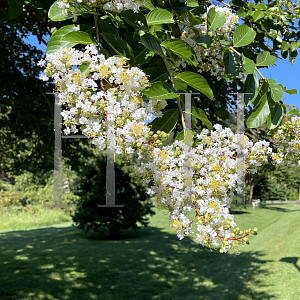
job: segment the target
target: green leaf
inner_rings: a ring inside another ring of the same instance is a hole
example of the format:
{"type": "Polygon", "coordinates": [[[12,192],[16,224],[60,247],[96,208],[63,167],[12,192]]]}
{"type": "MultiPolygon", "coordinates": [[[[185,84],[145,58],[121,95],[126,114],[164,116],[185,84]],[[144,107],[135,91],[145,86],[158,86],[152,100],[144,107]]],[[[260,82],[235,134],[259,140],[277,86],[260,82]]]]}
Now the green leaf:
{"type": "Polygon", "coordinates": [[[259,105],[254,108],[251,113],[247,120],[247,127],[250,128],[256,128],[260,126],[267,120],[268,116],[270,113],[270,109],[268,101],[267,94],[264,94],[259,105]]]}
{"type": "Polygon", "coordinates": [[[169,24],[174,22],[173,18],[173,14],[165,9],[160,8],[152,11],[147,15],[147,21],[148,25],[154,25],[165,24],[169,24]]]}
{"type": "Polygon", "coordinates": [[[187,0],[187,7],[198,7],[199,5],[198,1],[196,0],[187,0]]]}
{"type": "Polygon", "coordinates": [[[261,19],[264,18],[265,15],[266,14],[260,11],[255,11],[252,17],[253,17],[253,21],[256,22],[261,19]]]}
{"type": "Polygon", "coordinates": [[[182,72],[184,73],[177,74],[175,77],[180,79],[185,82],[189,85],[195,89],[199,91],[205,95],[211,100],[215,99],[214,98],[213,93],[206,79],[202,76],[198,74],[191,72],[182,72]]]}
{"type": "Polygon", "coordinates": [[[142,65],[147,63],[153,58],[154,54],[154,52],[150,50],[149,49],[142,46],[143,48],[143,50],[137,54],[135,54],[135,59],[136,65],[142,65]]]}
{"type": "Polygon", "coordinates": [[[71,32],[65,35],[64,35],[62,39],[65,41],[72,42],[72,43],[88,45],[93,44],[97,45],[97,44],[88,33],[80,31],[75,31],[77,32],[71,32]]]}
{"type": "Polygon", "coordinates": [[[290,95],[297,94],[297,89],[295,89],[287,90],[284,86],[283,91],[289,94],[290,95]]]}
{"type": "Polygon", "coordinates": [[[295,115],[300,116],[300,114],[298,110],[297,109],[293,109],[287,113],[289,114],[287,115],[295,115]]]}
{"type": "Polygon", "coordinates": [[[71,32],[78,31],[80,30],[80,25],[68,25],[61,28],[54,33],[51,37],[47,45],[46,55],[47,54],[52,54],[56,52],[62,48],[70,48],[74,47],[77,43],[70,42],[66,41],[63,40],[63,37],[67,34],[71,32]]]}
{"type": "Polygon", "coordinates": [[[260,102],[264,95],[268,93],[268,90],[269,86],[268,82],[262,79],[260,79],[260,82],[257,96],[256,97],[253,102],[253,106],[256,107],[260,102]]]}
{"type": "Polygon", "coordinates": [[[216,12],[214,7],[210,9],[207,15],[207,30],[210,31],[214,31],[222,26],[225,22],[226,21],[226,17],[224,13],[220,13],[216,12]]]}
{"type": "Polygon", "coordinates": [[[222,47],[226,48],[232,46],[232,41],[230,40],[225,40],[221,39],[219,40],[220,42],[222,47]]]}
{"type": "Polygon", "coordinates": [[[156,118],[151,122],[146,125],[151,127],[151,131],[156,132],[159,130],[164,132],[169,133],[173,130],[176,125],[178,121],[179,115],[178,109],[171,109],[163,113],[162,117],[158,117],[156,118]]]}
{"type": "Polygon", "coordinates": [[[174,83],[177,91],[183,92],[187,91],[187,84],[181,80],[177,78],[174,78],[174,83]]]}
{"type": "Polygon", "coordinates": [[[108,33],[118,36],[119,36],[118,31],[112,26],[114,25],[112,25],[106,21],[100,18],[99,20],[98,18],[98,23],[100,26],[102,34],[103,33],[109,34],[108,33]]]}
{"type": "Polygon", "coordinates": [[[90,70],[88,65],[84,64],[78,67],[78,68],[81,72],[82,73],[87,77],[89,76],[90,70]]]}
{"type": "Polygon", "coordinates": [[[201,46],[206,49],[212,47],[210,46],[214,43],[213,42],[214,37],[210,35],[200,35],[200,36],[196,38],[196,42],[201,46]]]}
{"type": "Polygon", "coordinates": [[[236,47],[242,47],[250,44],[251,43],[252,43],[256,36],[256,32],[251,28],[244,24],[238,26],[235,31],[233,37],[233,45],[236,47]]]}
{"type": "Polygon", "coordinates": [[[7,0],[8,8],[8,15],[10,20],[16,18],[23,13],[23,5],[24,1],[22,0],[7,0]]]}
{"type": "MultiPolygon", "coordinates": [[[[184,132],[184,128],[177,136],[175,139],[176,140],[184,140],[185,139],[184,132]]],[[[192,139],[194,137],[194,133],[191,129],[191,133],[192,139]]]]}
{"type": "Polygon", "coordinates": [[[176,93],[176,92],[171,86],[164,82],[155,82],[149,87],[143,90],[143,94],[147,96],[149,98],[155,100],[171,99],[178,98],[178,96],[176,93]]]}
{"type": "Polygon", "coordinates": [[[166,81],[169,77],[169,76],[166,70],[164,69],[153,67],[148,68],[144,69],[145,74],[149,75],[150,76],[150,80],[153,84],[153,82],[162,81],[166,81]]]}
{"type": "Polygon", "coordinates": [[[53,21],[62,21],[73,18],[72,14],[64,15],[63,16],[62,10],[63,12],[62,8],[59,7],[57,3],[62,1],[60,0],[56,0],[51,6],[48,12],[48,17],[53,21]]]}
{"type": "Polygon", "coordinates": [[[138,13],[134,13],[133,10],[127,10],[123,12],[123,16],[126,22],[130,25],[138,29],[140,29],[144,31],[148,31],[149,30],[146,19],[144,14],[140,11],[138,13]]]}
{"type": "Polygon", "coordinates": [[[267,120],[267,125],[270,130],[271,130],[278,127],[280,124],[283,117],[283,111],[282,106],[277,103],[276,103],[274,107],[272,108],[271,113],[268,117],[267,120]]]}
{"type": "Polygon", "coordinates": [[[290,47],[290,44],[288,43],[289,42],[283,41],[281,45],[281,54],[282,54],[287,51],[290,47]]]}
{"type": "Polygon", "coordinates": [[[283,91],[282,87],[278,84],[277,84],[275,80],[271,79],[267,79],[269,84],[272,99],[276,102],[279,102],[281,99],[283,95],[283,91]]]}
{"type": "Polygon", "coordinates": [[[141,43],[147,48],[162,56],[164,55],[164,53],[161,47],[159,42],[156,37],[149,33],[146,33],[141,37],[139,42],[141,43]]]}
{"type": "Polygon", "coordinates": [[[202,121],[208,128],[208,129],[213,130],[213,128],[212,124],[208,119],[204,111],[196,106],[195,102],[196,101],[192,100],[192,116],[194,116],[202,121]]]}
{"type": "Polygon", "coordinates": [[[165,41],[160,45],[170,50],[177,55],[195,66],[199,65],[198,64],[197,58],[194,52],[194,51],[189,44],[184,41],[180,39],[173,39],[165,41]]]}
{"type": "Polygon", "coordinates": [[[259,53],[256,59],[256,66],[266,66],[273,65],[276,61],[276,57],[272,56],[268,51],[263,51],[259,53]]]}
{"type": "Polygon", "coordinates": [[[225,73],[228,77],[230,81],[231,80],[235,78],[239,75],[239,71],[240,57],[234,52],[228,49],[224,52],[223,62],[225,66],[225,73]]]}
{"type": "Polygon", "coordinates": [[[104,39],[117,54],[133,59],[134,59],[134,56],[132,50],[130,46],[126,41],[122,39],[118,36],[108,33],[100,33],[100,34],[104,39]]]}
{"type": "Polygon", "coordinates": [[[243,71],[244,75],[253,74],[255,67],[255,63],[251,60],[248,58],[244,56],[242,56],[243,71]]]}
{"type": "Polygon", "coordinates": [[[294,63],[296,58],[298,54],[297,50],[296,50],[293,48],[289,48],[289,61],[292,65],[294,63]]]}
{"type": "Polygon", "coordinates": [[[144,0],[143,4],[141,5],[151,11],[156,9],[156,8],[153,4],[151,0],[144,0]]]}
{"type": "Polygon", "coordinates": [[[248,95],[246,94],[244,98],[245,102],[245,106],[249,105],[252,101],[250,100],[254,100],[258,93],[258,87],[256,84],[253,74],[249,74],[247,77],[243,88],[243,92],[248,93],[252,93],[252,95],[248,95]]]}

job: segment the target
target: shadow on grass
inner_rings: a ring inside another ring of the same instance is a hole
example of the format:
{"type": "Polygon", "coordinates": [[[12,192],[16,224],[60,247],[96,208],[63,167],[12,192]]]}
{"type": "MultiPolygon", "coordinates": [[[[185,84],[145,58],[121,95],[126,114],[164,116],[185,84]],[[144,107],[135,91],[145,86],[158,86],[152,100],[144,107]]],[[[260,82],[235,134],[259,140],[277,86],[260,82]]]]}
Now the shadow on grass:
{"type": "Polygon", "coordinates": [[[300,268],[297,264],[298,261],[300,257],[284,257],[283,259],[282,257],[280,261],[290,263],[294,265],[300,273],[300,268]]]}
{"type": "Polygon", "coordinates": [[[166,233],[159,228],[153,227],[141,228],[136,234],[129,232],[129,236],[116,240],[102,240],[96,237],[87,237],[82,230],[71,227],[52,227],[22,231],[0,232],[1,269],[0,278],[0,300],[42,299],[87,300],[91,299],[116,300],[142,300],[146,299],[157,300],[194,300],[215,299],[219,300],[252,299],[273,299],[274,295],[262,292],[254,294],[250,285],[262,288],[263,284],[254,278],[259,273],[269,274],[261,268],[266,261],[261,252],[243,252],[239,255],[233,254],[220,254],[216,251],[212,252],[195,243],[187,237],[180,241],[175,234],[166,233]]]}
{"type": "Polygon", "coordinates": [[[233,215],[242,214],[251,214],[249,212],[240,210],[230,210],[230,214],[235,214],[233,215]]]}
{"type": "Polygon", "coordinates": [[[284,212],[291,212],[300,211],[300,209],[294,210],[296,209],[290,209],[278,207],[270,207],[266,206],[265,208],[264,206],[264,209],[275,210],[275,211],[284,212]]]}

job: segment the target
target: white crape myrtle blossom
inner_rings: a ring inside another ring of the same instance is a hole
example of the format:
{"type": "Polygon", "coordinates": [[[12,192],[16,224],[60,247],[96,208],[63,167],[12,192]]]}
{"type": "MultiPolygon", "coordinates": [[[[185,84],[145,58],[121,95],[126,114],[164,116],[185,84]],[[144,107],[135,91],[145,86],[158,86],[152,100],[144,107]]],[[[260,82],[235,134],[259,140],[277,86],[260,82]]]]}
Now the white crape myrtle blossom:
{"type": "MultiPolygon", "coordinates": [[[[196,35],[193,29],[180,23],[179,27],[182,33],[181,39],[188,43],[193,49],[197,57],[199,64],[200,68],[198,70],[199,73],[206,72],[210,73],[212,77],[215,76],[217,80],[221,80],[224,76],[225,72],[225,68],[223,62],[223,58],[225,50],[220,41],[220,39],[228,39],[232,38],[234,28],[239,22],[239,18],[227,7],[221,7],[213,5],[208,7],[207,12],[214,7],[217,13],[224,13],[226,16],[226,20],[222,27],[210,33],[213,37],[212,46],[206,49],[195,41],[199,34],[196,35]]],[[[194,25],[193,27],[199,31],[200,36],[208,35],[206,22],[207,13],[205,13],[202,17],[205,21],[203,24],[194,25]]],[[[181,59],[176,63],[185,67],[191,64],[183,59],[181,59]]],[[[245,78],[241,72],[237,77],[243,81],[245,78]]]]}
{"type": "Polygon", "coordinates": [[[105,0],[62,0],[58,2],[58,6],[61,8],[64,15],[73,15],[74,21],[78,20],[77,19],[77,15],[81,14],[80,9],[81,8],[89,9],[93,11],[98,7],[102,8],[107,11],[113,11],[119,13],[123,12],[122,11],[131,9],[136,13],[138,12],[143,2],[132,0],[111,0],[113,1],[105,0]]]}
{"type": "Polygon", "coordinates": [[[171,213],[170,220],[177,231],[177,235],[181,240],[186,235],[190,235],[194,233],[191,227],[191,223],[187,217],[191,211],[196,211],[198,219],[197,234],[196,240],[203,246],[218,246],[218,240],[224,238],[223,252],[227,252],[229,248],[237,244],[237,239],[233,239],[229,229],[236,227],[233,216],[229,212],[232,198],[236,189],[237,176],[236,151],[243,151],[246,158],[245,168],[250,167],[256,171],[258,166],[269,161],[266,153],[271,154],[272,150],[267,141],[260,141],[254,144],[245,135],[245,142],[242,150],[239,142],[241,134],[233,134],[230,128],[223,129],[220,124],[214,125],[215,130],[208,136],[209,130],[205,129],[197,137],[201,143],[191,149],[191,165],[193,170],[192,174],[191,195],[188,199],[184,198],[185,155],[184,151],[190,148],[182,141],[176,140],[172,145],[159,148],[153,147],[152,152],[147,153],[150,162],[142,162],[139,168],[146,183],[154,181],[153,191],[158,205],[167,207],[171,213]],[[256,155],[256,159],[251,158],[256,155]]]}
{"type": "Polygon", "coordinates": [[[298,160],[298,164],[300,165],[300,118],[296,116],[291,118],[291,121],[285,123],[284,125],[280,126],[278,131],[273,137],[278,146],[279,153],[273,155],[272,158],[276,163],[282,163],[285,155],[283,153],[287,152],[292,154],[291,159],[298,160]]]}
{"type": "MultiPolygon", "coordinates": [[[[166,104],[165,100],[154,102],[156,108],[152,107],[151,99],[148,105],[145,104],[140,91],[147,86],[148,79],[143,71],[136,67],[128,68],[124,59],[112,56],[106,59],[104,55],[98,53],[97,49],[93,44],[85,47],[84,52],[71,48],[62,49],[53,54],[47,55],[46,59],[48,62],[44,71],[45,75],[40,76],[42,80],[48,80],[51,76],[56,82],[56,87],[59,99],[59,104],[67,104],[67,109],[62,111],[61,115],[63,116],[66,127],[64,134],[76,133],[78,130],[75,125],[81,126],[82,133],[87,136],[93,137],[93,144],[98,145],[101,150],[106,149],[107,145],[107,111],[112,112],[115,119],[115,145],[116,153],[133,153],[134,149],[142,147],[147,148],[150,137],[150,128],[145,125],[144,121],[152,119],[154,113],[158,113],[166,104]],[[87,74],[80,69],[87,70],[87,74]]],[[[46,63],[42,59],[38,64],[42,66],[46,63]]],[[[159,137],[167,137],[166,133],[160,133],[159,137]]]]}

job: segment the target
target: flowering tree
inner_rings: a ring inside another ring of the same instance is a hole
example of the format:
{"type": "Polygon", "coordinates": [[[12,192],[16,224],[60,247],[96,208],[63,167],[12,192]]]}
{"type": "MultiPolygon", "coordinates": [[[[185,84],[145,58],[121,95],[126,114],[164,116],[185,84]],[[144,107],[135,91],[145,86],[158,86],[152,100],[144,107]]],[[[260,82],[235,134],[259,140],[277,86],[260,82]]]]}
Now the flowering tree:
{"type": "MultiPolygon", "coordinates": [[[[272,79],[265,79],[259,69],[276,63],[275,51],[280,46],[282,55],[289,58],[292,63],[297,53],[298,42],[291,39],[297,39],[291,24],[299,12],[298,4],[276,2],[255,4],[234,1],[224,7],[212,6],[208,2],[186,1],[136,1],[58,0],[50,8],[49,17],[56,22],[71,19],[79,24],[68,25],[54,31],[48,44],[44,80],[54,79],[61,103],[69,107],[63,113],[66,128],[65,133],[76,133],[78,124],[85,135],[93,137],[93,142],[103,150],[111,143],[115,144],[117,153],[138,151],[141,156],[146,155],[149,161],[142,164],[140,170],[146,182],[153,178],[155,182],[153,187],[158,205],[166,206],[170,212],[170,219],[180,239],[192,232],[191,224],[197,217],[197,240],[204,246],[217,247],[219,239],[222,244],[221,253],[242,243],[249,243],[248,235],[257,234],[256,228],[240,231],[229,212],[237,175],[234,153],[239,150],[246,154],[246,168],[251,167],[255,173],[257,167],[268,161],[269,154],[276,163],[281,163],[286,156],[283,151],[290,152],[298,160],[300,143],[297,139],[299,124],[297,117],[282,127],[274,137],[279,144],[278,153],[273,154],[268,142],[260,141],[254,144],[248,138],[241,145],[239,135],[234,135],[229,128],[223,129],[218,123],[213,126],[203,110],[194,101],[191,114],[211,130],[203,129],[197,138],[190,153],[192,159],[188,185],[183,175],[186,157],[183,153],[188,147],[181,141],[187,132],[183,114],[182,104],[178,92],[201,91],[200,102],[216,101],[218,81],[254,94],[246,98],[246,105],[253,104],[254,108],[247,119],[247,126],[254,129],[266,122],[269,129],[274,130],[283,123],[283,117],[287,120],[285,107],[281,100],[283,92],[294,93],[272,79]],[[181,123],[182,131],[171,145],[161,148],[162,140],[168,137],[176,125],[181,123]],[[106,121],[115,119],[114,131],[116,140],[109,140],[106,121]],[[272,52],[263,42],[264,37],[275,40],[272,52]],[[158,117],[146,127],[143,120],[151,120],[152,114],[158,117]],[[191,193],[187,196],[183,193],[184,185],[189,186],[191,193]],[[195,216],[191,222],[187,216],[191,210],[195,211],[195,216]],[[284,139],[288,134],[291,143],[286,143],[284,139]],[[245,22],[239,26],[240,19],[245,22]]],[[[39,65],[44,67],[45,61],[40,60],[39,65]]]]}

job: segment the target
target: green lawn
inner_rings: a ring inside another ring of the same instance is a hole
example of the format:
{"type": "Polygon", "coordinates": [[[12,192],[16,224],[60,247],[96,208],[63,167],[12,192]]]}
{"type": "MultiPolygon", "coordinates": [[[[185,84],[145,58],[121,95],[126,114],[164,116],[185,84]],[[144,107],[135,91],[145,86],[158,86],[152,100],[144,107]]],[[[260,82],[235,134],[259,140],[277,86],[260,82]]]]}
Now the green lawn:
{"type": "Polygon", "coordinates": [[[265,299],[300,300],[300,206],[293,204],[270,205],[267,209],[249,208],[240,210],[235,215],[236,222],[242,230],[257,227],[258,235],[250,238],[250,245],[241,246],[241,253],[237,255],[233,253],[222,254],[205,249],[187,236],[180,242],[170,225],[167,211],[155,209],[156,215],[152,217],[149,228],[141,228],[136,235],[130,231],[126,232],[128,236],[118,240],[99,239],[92,235],[87,238],[82,230],[71,226],[70,217],[59,212],[36,213],[33,218],[32,229],[30,229],[30,218],[25,218],[25,213],[12,217],[8,213],[0,215],[0,264],[1,268],[0,279],[0,300],[47,299],[87,300],[91,299],[116,300],[130,299],[135,300],[178,300],[214,299],[218,300],[251,299],[265,299]],[[60,225],[48,225],[51,219],[60,225]],[[8,231],[7,223],[14,227],[8,231]]]}

